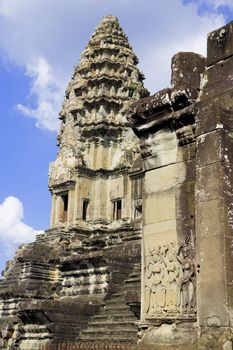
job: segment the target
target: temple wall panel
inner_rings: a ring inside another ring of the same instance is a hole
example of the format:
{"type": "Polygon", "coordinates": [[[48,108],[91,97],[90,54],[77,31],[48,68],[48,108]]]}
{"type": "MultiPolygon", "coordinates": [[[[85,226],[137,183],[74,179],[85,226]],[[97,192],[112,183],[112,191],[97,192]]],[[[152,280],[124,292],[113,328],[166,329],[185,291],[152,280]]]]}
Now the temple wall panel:
{"type": "Polygon", "coordinates": [[[181,251],[181,245],[184,245],[185,235],[190,235],[190,231],[193,230],[194,194],[194,174],[188,169],[192,166],[191,157],[192,151],[188,147],[178,148],[176,136],[173,132],[166,130],[162,130],[148,138],[154,146],[152,149],[152,156],[145,159],[145,167],[151,166],[151,169],[146,169],[143,187],[143,263],[144,265],[142,277],[143,281],[142,319],[146,320],[162,318],[168,318],[179,317],[183,308],[184,314],[187,312],[181,285],[183,276],[182,264],[183,254],[181,251]],[[187,194],[190,194],[189,199],[187,194]]]}

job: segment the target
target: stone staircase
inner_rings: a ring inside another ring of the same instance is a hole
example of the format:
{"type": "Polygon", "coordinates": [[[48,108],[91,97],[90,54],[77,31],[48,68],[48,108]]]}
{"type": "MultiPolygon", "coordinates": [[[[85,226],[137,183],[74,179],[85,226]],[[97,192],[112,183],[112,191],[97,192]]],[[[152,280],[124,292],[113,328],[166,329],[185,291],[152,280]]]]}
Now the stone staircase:
{"type": "Polygon", "coordinates": [[[136,323],[138,319],[133,313],[130,308],[125,302],[125,285],[123,285],[117,293],[113,293],[110,298],[106,300],[105,305],[102,309],[98,315],[94,315],[88,325],[86,330],[83,330],[79,339],[79,342],[89,343],[92,342],[96,343],[101,342],[107,343],[108,342],[121,344],[125,343],[130,344],[136,344],[137,340],[137,327],[136,323]]]}

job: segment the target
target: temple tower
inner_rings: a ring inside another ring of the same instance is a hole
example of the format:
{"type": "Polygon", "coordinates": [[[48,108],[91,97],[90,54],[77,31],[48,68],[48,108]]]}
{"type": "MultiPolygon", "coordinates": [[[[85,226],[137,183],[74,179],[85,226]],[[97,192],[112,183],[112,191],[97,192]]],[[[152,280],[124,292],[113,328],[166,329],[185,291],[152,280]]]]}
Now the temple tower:
{"type": "Polygon", "coordinates": [[[109,228],[132,222],[134,213],[131,204],[131,194],[129,177],[125,175],[139,156],[138,141],[129,127],[125,116],[129,103],[146,95],[146,91],[142,84],[143,76],[136,66],[138,61],[130,46],[127,38],[120,26],[116,17],[112,16],[105,16],[97,28],[81,57],[80,62],[76,68],[67,89],[65,98],[60,116],[61,126],[58,138],[59,150],[57,159],[51,164],[49,186],[53,196],[51,219],[51,228],[80,228],[85,231],[91,230],[102,227],[109,228]]]}
{"type": "Polygon", "coordinates": [[[55,349],[65,346],[71,342],[76,344],[84,343],[92,349],[93,342],[122,343],[137,343],[137,321],[140,315],[140,267],[141,245],[142,189],[141,162],[138,140],[129,126],[126,117],[129,104],[148,94],[142,83],[144,77],[137,67],[137,59],[115,16],[105,16],[97,28],[81,57],[67,88],[60,116],[61,124],[58,140],[59,151],[56,160],[50,165],[49,178],[49,186],[52,196],[51,225],[45,233],[37,237],[36,242],[20,247],[13,261],[9,263],[4,273],[4,278],[0,283],[0,349],[39,350],[51,345],[55,349]]]}

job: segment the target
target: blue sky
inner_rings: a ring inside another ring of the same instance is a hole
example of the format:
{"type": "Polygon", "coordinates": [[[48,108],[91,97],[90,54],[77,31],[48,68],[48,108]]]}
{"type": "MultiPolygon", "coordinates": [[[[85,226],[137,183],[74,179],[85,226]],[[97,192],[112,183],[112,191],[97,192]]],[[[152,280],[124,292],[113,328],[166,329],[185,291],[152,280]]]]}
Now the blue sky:
{"type": "Polygon", "coordinates": [[[233,19],[233,0],[91,0],[0,0],[0,113],[2,133],[0,139],[0,162],[1,166],[0,179],[0,271],[3,267],[6,260],[10,258],[18,245],[33,240],[37,231],[49,228],[50,196],[47,186],[47,176],[49,163],[56,158],[56,131],[59,125],[57,116],[61,105],[65,89],[74,67],[79,62],[79,57],[95,28],[103,16],[107,14],[117,15],[140,61],[140,67],[146,76],[145,85],[152,93],[169,85],[170,73],[170,59],[177,51],[194,51],[205,55],[207,33],[223,25],[233,19]]]}

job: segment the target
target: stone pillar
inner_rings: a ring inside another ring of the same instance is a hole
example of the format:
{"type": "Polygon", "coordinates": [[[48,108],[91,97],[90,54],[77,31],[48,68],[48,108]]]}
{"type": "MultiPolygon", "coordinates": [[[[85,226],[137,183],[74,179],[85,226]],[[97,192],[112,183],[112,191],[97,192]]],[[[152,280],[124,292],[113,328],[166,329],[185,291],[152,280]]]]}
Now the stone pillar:
{"type": "Polygon", "coordinates": [[[93,187],[94,187],[94,191],[93,192],[94,196],[93,200],[95,204],[93,207],[93,219],[94,221],[98,221],[100,218],[100,213],[101,195],[101,181],[98,177],[97,179],[95,179],[93,187]]]}
{"type": "Polygon", "coordinates": [[[233,22],[228,25],[209,34],[208,39],[208,47],[207,66],[202,79],[202,89],[200,97],[199,110],[197,121],[197,138],[196,142],[197,150],[196,185],[195,195],[197,276],[197,305],[198,325],[214,331],[216,328],[232,326],[233,320],[233,248],[233,191],[232,187],[233,181],[233,74],[233,22]]]}
{"type": "Polygon", "coordinates": [[[123,175],[123,184],[124,198],[122,202],[122,214],[125,218],[130,219],[132,219],[132,211],[131,196],[132,198],[131,191],[131,183],[129,178],[128,175],[123,175]]]}
{"type": "Polygon", "coordinates": [[[70,188],[69,191],[68,195],[69,201],[68,206],[68,210],[67,223],[70,224],[73,222],[74,218],[74,209],[75,193],[75,188],[70,188]]]}
{"type": "Polygon", "coordinates": [[[58,224],[62,222],[61,218],[62,206],[63,202],[62,204],[62,199],[60,195],[57,195],[56,206],[55,224],[58,224]]]}
{"type": "Polygon", "coordinates": [[[78,208],[79,192],[79,177],[78,179],[75,186],[74,195],[74,210],[73,219],[75,222],[78,218],[78,208]]]}
{"type": "Polygon", "coordinates": [[[52,202],[51,213],[50,222],[50,226],[53,226],[55,224],[56,216],[56,202],[57,198],[55,194],[52,194],[52,202]]]}

